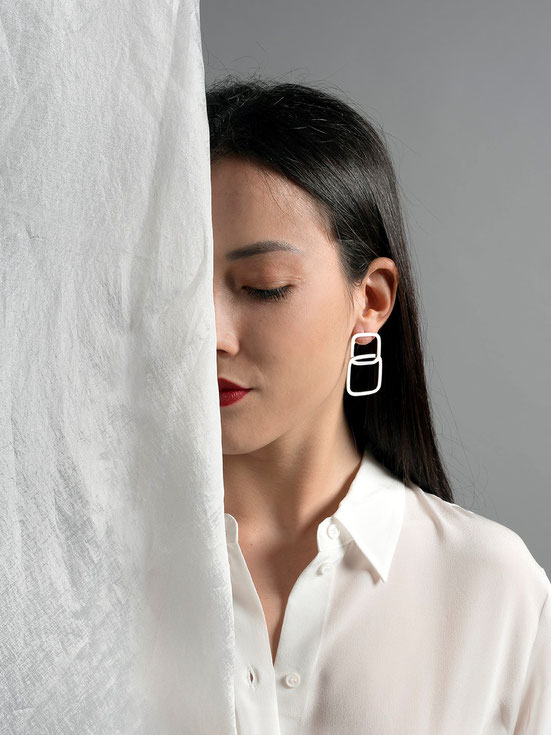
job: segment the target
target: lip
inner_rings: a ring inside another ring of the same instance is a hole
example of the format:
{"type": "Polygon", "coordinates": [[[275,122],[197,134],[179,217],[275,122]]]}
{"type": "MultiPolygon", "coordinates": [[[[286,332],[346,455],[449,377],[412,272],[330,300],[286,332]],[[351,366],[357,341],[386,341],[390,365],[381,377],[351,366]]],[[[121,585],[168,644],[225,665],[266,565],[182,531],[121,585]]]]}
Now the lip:
{"type": "Polygon", "coordinates": [[[221,407],[230,405],[242,399],[250,390],[224,378],[218,377],[219,395],[219,402],[221,407]]]}
{"type": "Polygon", "coordinates": [[[224,390],[219,393],[219,403],[221,407],[228,406],[237,402],[244,398],[250,391],[247,389],[243,390],[224,390]]]}
{"type": "Polygon", "coordinates": [[[249,389],[239,385],[235,383],[224,378],[218,377],[218,382],[219,392],[230,391],[248,391],[249,389]]]}

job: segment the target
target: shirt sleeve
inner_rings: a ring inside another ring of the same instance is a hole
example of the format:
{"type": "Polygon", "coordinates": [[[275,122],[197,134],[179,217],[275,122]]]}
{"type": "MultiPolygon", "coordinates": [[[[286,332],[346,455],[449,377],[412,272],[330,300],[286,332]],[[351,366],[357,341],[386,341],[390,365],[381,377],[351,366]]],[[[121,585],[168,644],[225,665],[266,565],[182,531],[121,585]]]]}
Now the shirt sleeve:
{"type": "Polygon", "coordinates": [[[547,596],[542,609],[536,636],[530,656],[521,702],[513,735],[551,735],[551,583],[549,583],[547,596]]]}

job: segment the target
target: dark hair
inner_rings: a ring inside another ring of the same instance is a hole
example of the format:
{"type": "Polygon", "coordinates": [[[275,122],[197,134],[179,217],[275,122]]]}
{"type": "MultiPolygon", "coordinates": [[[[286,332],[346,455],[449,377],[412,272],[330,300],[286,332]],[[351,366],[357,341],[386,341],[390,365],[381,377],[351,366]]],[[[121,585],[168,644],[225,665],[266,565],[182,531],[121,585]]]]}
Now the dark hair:
{"type": "MultiPolygon", "coordinates": [[[[372,260],[377,257],[390,257],[397,266],[399,281],[394,309],[380,330],[384,373],[380,391],[364,397],[350,396],[345,389],[343,397],[345,414],[359,452],[367,446],[376,458],[405,483],[418,485],[424,491],[453,503],[453,493],[441,460],[434,432],[421,347],[416,288],[411,272],[396,175],[381,132],[349,103],[313,86],[258,78],[246,80],[231,75],[210,85],[206,93],[207,114],[210,131],[211,163],[225,156],[238,156],[286,177],[311,195],[328,222],[330,234],[338,246],[339,260],[349,292],[362,281],[372,260]]],[[[373,344],[356,346],[355,355],[372,350],[373,344]]],[[[364,390],[356,380],[353,390],[364,390]]]]}

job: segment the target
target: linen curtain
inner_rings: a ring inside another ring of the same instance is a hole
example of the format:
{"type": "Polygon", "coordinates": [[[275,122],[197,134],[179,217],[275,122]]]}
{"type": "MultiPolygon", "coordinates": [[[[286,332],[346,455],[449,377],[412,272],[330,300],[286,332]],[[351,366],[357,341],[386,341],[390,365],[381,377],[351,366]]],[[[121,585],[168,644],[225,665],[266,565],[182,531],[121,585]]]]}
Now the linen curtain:
{"type": "Polygon", "coordinates": [[[222,464],[212,280],[212,240],[209,149],[198,0],[113,0],[42,2],[3,0],[0,5],[0,663],[0,730],[2,734],[192,735],[235,733],[231,586],[224,530],[222,464]]]}

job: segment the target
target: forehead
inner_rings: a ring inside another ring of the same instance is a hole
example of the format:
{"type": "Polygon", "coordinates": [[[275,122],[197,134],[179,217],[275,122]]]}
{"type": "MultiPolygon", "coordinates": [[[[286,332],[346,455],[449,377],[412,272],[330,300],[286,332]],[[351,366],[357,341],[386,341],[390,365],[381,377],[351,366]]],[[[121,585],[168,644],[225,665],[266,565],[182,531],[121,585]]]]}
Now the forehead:
{"type": "Polygon", "coordinates": [[[328,233],[328,223],[314,199],[298,185],[276,172],[237,157],[227,157],[213,163],[211,170],[212,208],[213,222],[215,233],[224,239],[247,236],[259,239],[269,234],[302,239],[314,236],[319,239],[320,235],[328,233]]]}

